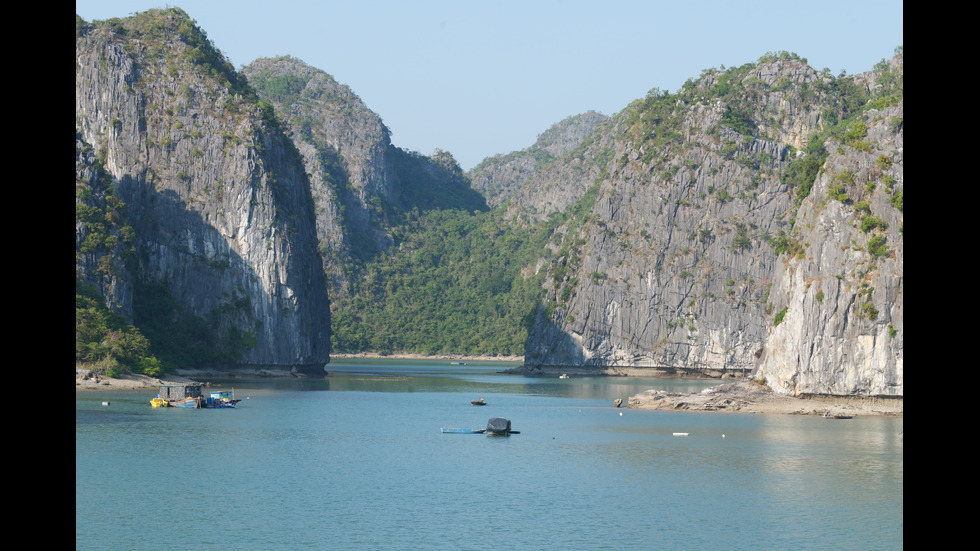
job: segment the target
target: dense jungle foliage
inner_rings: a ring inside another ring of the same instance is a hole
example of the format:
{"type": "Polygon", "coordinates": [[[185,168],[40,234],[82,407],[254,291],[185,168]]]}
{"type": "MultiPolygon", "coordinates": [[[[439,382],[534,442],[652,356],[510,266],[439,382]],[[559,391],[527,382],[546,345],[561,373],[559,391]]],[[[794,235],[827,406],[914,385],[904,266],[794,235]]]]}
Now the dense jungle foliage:
{"type": "Polygon", "coordinates": [[[143,333],[120,315],[106,308],[104,298],[93,288],[86,286],[76,279],[76,363],[86,365],[111,377],[123,373],[135,372],[150,375],[162,374],[164,366],[153,353],[150,341],[143,333]]]}
{"type": "Polygon", "coordinates": [[[425,354],[445,354],[452,353],[521,355],[534,311],[540,302],[541,280],[534,270],[534,263],[543,249],[549,234],[545,228],[522,229],[506,226],[500,212],[475,212],[454,210],[433,210],[411,217],[394,231],[399,245],[367,265],[357,294],[334,310],[332,325],[334,352],[374,351],[384,353],[407,351],[425,354]]]}

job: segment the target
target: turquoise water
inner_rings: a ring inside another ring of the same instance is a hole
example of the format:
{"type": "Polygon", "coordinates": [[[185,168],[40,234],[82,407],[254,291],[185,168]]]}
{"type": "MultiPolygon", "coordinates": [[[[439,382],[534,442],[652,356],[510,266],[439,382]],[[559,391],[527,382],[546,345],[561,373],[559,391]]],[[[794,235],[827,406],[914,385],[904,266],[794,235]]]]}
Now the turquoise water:
{"type": "Polygon", "coordinates": [[[647,411],[612,408],[612,401],[652,388],[692,393],[718,382],[620,378],[528,378],[497,373],[506,364],[451,365],[447,362],[333,361],[330,376],[318,381],[274,380],[221,382],[243,400],[237,409],[197,410],[149,407],[155,391],[76,392],[76,550],[227,547],[243,550],[310,549],[621,549],[635,546],[647,549],[903,549],[903,418],[860,417],[845,421],[797,416],[647,411]],[[519,434],[506,437],[440,433],[440,426],[482,428],[492,416],[508,417],[519,434]],[[487,406],[470,406],[469,400],[485,397],[487,406]]]}

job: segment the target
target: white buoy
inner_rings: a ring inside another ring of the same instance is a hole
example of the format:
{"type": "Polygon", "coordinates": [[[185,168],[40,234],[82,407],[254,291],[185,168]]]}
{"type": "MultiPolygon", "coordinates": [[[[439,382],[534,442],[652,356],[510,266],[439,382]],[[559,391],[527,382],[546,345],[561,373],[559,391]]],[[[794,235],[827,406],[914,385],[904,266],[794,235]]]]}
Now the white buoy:
{"type": "Polygon", "coordinates": [[[621,412],[618,414],[621,416],[624,414],[621,412]]]}

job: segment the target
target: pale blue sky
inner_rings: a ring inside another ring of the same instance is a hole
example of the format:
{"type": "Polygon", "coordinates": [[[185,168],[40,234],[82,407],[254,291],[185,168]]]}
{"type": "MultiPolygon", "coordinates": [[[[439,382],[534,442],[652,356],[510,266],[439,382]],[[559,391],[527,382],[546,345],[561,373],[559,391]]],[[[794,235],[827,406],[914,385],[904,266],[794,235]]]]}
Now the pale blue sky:
{"type": "Polygon", "coordinates": [[[903,43],[903,0],[825,0],[806,2],[763,0],[500,0],[488,1],[466,0],[188,0],[163,3],[152,0],[76,0],[76,13],[88,21],[125,16],[157,7],[178,6],[189,14],[238,69],[257,58],[289,54],[328,73],[351,88],[390,128],[394,145],[428,155],[437,148],[449,151],[466,171],[488,156],[525,149],[553,123],[591,109],[611,116],[654,87],[673,92],[707,67],[736,66],[755,61],[766,52],[786,50],[801,55],[815,68],[851,74],[867,71],[903,43]]]}

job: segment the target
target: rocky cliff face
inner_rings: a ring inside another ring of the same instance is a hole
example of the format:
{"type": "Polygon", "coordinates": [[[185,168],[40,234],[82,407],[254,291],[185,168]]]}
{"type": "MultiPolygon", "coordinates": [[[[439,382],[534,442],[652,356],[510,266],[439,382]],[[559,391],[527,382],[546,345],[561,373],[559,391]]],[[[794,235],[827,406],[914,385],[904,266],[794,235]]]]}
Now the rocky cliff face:
{"type": "Polygon", "coordinates": [[[76,277],[80,282],[97,290],[105,299],[107,306],[127,319],[133,319],[133,277],[129,268],[133,253],[133,229],[125,221],[125,206],[113,192],[112,177],[105,172],[92,147],[84,142],[80,134],[76,133],[76,277]]]}
{"type": "Polygon", "coordinates": [[[313,207],[301,156],[284,136],[271,109],[264,109],[237,84],[235,72],[180,9],[152,10],[124,20],[114,20],[80,30],[76,40],[76,130],[81,149],[92,149],[109,175],[134,232],[133,286],[148,293],[133,295],[136,303],[167,294],[179,314],[207,320],[214,332],[236,346],[236,364],[242,366],[298,366],[318,373],[329,359],[329,306],[320,258],[317,252],[313,207]]]}
{"type": "Polygon", "coordinates": [[[285,130],[302,155],[316,211],[318,239],[335,298],[348,295],[348,278],[357,277],[348,270],[352,257],[364,257],[388,248],[392,241],[385,223],[381,205],[391,202],[398,186],[391,155],[390,133],[378,116],[366,107],[350,88],[335,81],[330,75],[295,58],[285,57],[257,59],[243,69],[243,73],[262,98],[274,106],[278,115],[285,123],[285,130]]]}
{"type": "Polygon", "coordinates": [[[901,122],[901,103],[868,116],[866,136],[848,146],[828,139],[826,159],[809,195],[793,175],[817,154],[801,150],[818,131],[829,129],[847,114],[854,97],[869,97],[854,88],[875,86],[870,77],[839,81],[812,70],[796,56],[779,56],[727,72],[709,71],[676,95],[654,91],[619,114],[512,196],[526,211],[547,214],[563,211],[567,217],[547,263],[549,298],[538,313],[527,342],[524,367],[532,371],[550,366],[579,366],[598,370],[615,365],[764,377],[779,392],[901,395],[901,210],[893,205],[902,188],[901,122]],[[828,189],[844,182],[846,198],[828,200],[828,189]],[[868,253],[870,239],[880,244],[883,237],[887,252],[868,253]]]}
{"type": "Polygon", "coordinates": [[[260,97],[272,104],[285,126],[285,130],[302,154],[315,206],[320,249],[330,281],[335,312],[357,291],[362,266],[394,245],[393,225],[408,212],[437,208],[486,209],[485,200],[470,187],[468,180],[449,153],[438,151],[429,157],[399,149],[391,144],[389,131],[379,116],[369,109],[349,87],[338,83],[328,74],[289,56],[256,60],[242,70],[260,97]]]}
{"type": "Polygon", "coordinates": [[[814,184],[813,192],[798,210],[796,224],[801,242],[807,244],[806,250],[785,259],[775,272],[770,298],[782,321],[769,329],[757,375],[778,392],[789,394],[878,395],[903,396],[904,277],[903,254],[903,101],[894,106],[871,110],[860,122],[866,126],[866,135],[828,144],[830,154],[814,184]]]}
{"type": "MultiPolygon", "coordinates": [[[[593,132],[598,125],[609,118],[593,111],[582,114],[570,117],[554,125],[541,134],[534,145],[521,151],[487,158],[471,171],[470,176],[473,188],[481,192],[491,207],[499,207],[513,196],[528,190],[531,182],[538,182],[540,176],[551,162],[566,153],[580,146],[585,138],[593,132]]],[[[522,209],[526,209],[528,202],[522,202],[522,209]]]]}

